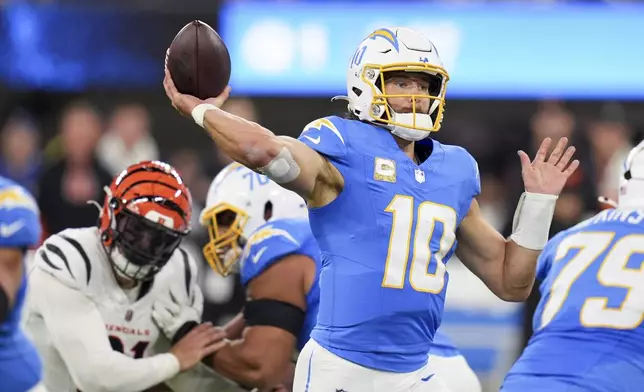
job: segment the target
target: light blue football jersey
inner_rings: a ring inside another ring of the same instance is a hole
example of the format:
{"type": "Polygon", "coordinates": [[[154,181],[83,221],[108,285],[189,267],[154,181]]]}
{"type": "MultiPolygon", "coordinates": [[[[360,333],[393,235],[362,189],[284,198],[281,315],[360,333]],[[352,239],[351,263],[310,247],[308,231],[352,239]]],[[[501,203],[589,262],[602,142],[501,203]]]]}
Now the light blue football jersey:
{"type": "Polygon", "coordinates": [[[508,392],[520,391],[525,392],[545,391],[552,392],[634,392],[644,390],[644,265],[644,211],[609,209],[559,234],[549,241],[539,258],[537,278],[542,281],[540,288],[542,296],[533,319],[534,334],[524,352],[506,377],[502,390],[508,392]]]}
{"type": "Polygon", "coordinates": [[[307,306],[304,323],[297,341],[298,350],[301,350],[309,338],[311,331],[315,325],[318,311],[320,291],[318,280],[321,263],[321,256],[319,248],[311,232],[308,222],[304,219],[281,219],[267,222],[254,231],[249,237],[247,246],[240,262],[240,272],[242,283],[245,287],[253,279],[262,273],[273,264],[292,254],[299,254],[310,257],[316,264],[316,275],[315,280],[307,295],[307,306]]]}
{"type": "Polygon", "coordinates": [[[429,354],[434,356],[443,357],[452,357],[461,355],[461,354],[454,343],[450,337],[439,329],[435,333],[429,354]]]}
{"type": "MultiPolygon", "coordinates": [[[[23,264],[23,276],[21,285],[17,293],[14,304],[7,318],[0,326],[0,390],[8,392],[23,392],[34,386],[41,379],[42,366],[36,349],[26,337],[20,327],[20,317],[24,303],[27,287],[27,279],[26,268],[23,264]]],[[[10,180],[0,177],[0,247],[26,249],[38,244],[41,233],[41,228],[38,208],[34,199],[27,191],[10,180]]]]}
{"type": "Polygon", "coordinates": [[[327,350],[349,361],[377,370],[409,373],[426,365],[432,340],[441,320],[448,277],[445,264],[456,248],[455,231],[469,209],[473,199],[480,191],[478,168],[472,156],[460,147],[447,145],[428,139],[428,146],[417,145],[417,153],[432,153],[418,166],[404,154],[388,130],[368,123],[328,116],[310,123],[299,137],[301,141],[327,158],[344,177],[344,188],[337,198],[327,206],[309,209],[310,226],[322,252],[322,270],[320,276],[321,297],[317,324],[310,336],[327,350]]]}

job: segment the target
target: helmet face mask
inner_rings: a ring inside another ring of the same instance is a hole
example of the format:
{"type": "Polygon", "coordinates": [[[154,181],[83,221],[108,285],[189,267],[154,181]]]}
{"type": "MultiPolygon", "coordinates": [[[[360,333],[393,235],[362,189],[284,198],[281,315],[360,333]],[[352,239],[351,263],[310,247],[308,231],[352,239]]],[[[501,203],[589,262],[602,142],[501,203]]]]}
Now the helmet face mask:
{"type": "Polygon", "coordinates": [[[304,217],[309,216],[304,200],[296,194],[281,187],[266,177],[251,170],[237,163],[231,163],[218,174],[211,184],[208,194],[206,205],[200,216],[200,223],[207,228],[209,239],[203,250],[204,257],[212,268],[220,275],[227,276],[236,271],[238,262],[242,255],[247,240],[258,227],[272,219],[304,217]]]}
{"type": "Polygon", "coordinates": [[[372,75],[374,68],[370,68],[366,64],[363,73],[363,80],[372,86],[373,96],[369,114],[374,122],[381,123],[393,127],[409,127],[419,131],[430,132],[438,131],[441,123],[445,98],[440,96],[447,77],[440,73],[432,74],[414,66],[400,67],[378,67],[378,80],[374,83],[366,78],[367,74],[372,75]],[[419,93],[391,92],[387,87],[389,78],[402,78],[405,77],[427,80],[428,86],[427,91],[419,93]],[[402,99],[410,102],[411,112],[397,111],[392,101],[402,99]],[[425,110],[417,111],[419,106],[427,106],[425,110]]]}
{"type": "Polygon", "coordinates": [[[249,219],[248,214],[232,205],[226,203],[222,203],[210,209],[202,215],[202,224],[207,228],[209,239],[208,243],[203,248],[204,257],[212,268],[222,276],[228,276],[230,273],[235,272],[234,268],[245,244],[244,229],[249,219]]]}
{"type": "Polygon", "coordinates": [[[181,242],[184,234],[161,225],[126,209],[116,217],[116,235],[113,239],[113,246],[127,261],[128,265],[122,267],[119,262],[114,265],[120,273],[132,279],[145,280],[154,275],[165,265],[181,242]]]}
{"type": "Polygon", "coordinates": [[[192,211],[192,205],[190,192],[174,169],[163,162],[145,161],[129,167],[116,177],[106,192],[105,201],[99,219],[99,228],[102,243],[113,269],[119,276],[135,281],[144,281],[152,279],[170,259],[182,240],[190,231],[190,222],[192,211]]]}
{"type": "Polygon", "coordinates": [[[440,129],[444,111],[446,87],[450,76],[443,67],[435,45],[421,34],[413,30],[405,28],[377,29],[362,42],[353,57],[347,74],[348,110],[361,120],[383,125],[395,135],[410,141],[421,140],[440,129]],[[429,78],[430,87],[427,93],[410,92],[393,94],[387,91],[386,80],[393,73],[418,74],[429,78]],[[407,113],[398,113],[392,109],[390,100],[401,98],[411,100],[412,111],[407,113]],[[429,108],[425,114],[415,111],[419,100],[428,100],[429,108]]]}

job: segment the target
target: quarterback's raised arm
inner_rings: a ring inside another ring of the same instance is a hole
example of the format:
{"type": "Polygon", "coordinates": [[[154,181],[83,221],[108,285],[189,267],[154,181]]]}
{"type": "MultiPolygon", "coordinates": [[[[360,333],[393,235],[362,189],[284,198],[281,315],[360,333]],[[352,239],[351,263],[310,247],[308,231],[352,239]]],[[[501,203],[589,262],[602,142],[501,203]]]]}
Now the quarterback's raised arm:
{"type": "Polygon", "coordinates": [[[229,87],[218,97],[203,101],[193,96],[182,94],[178,92],[167,70],[164,85],[167,94],[176,109],[186,116],[191,116],[197,124],[206,129],[219,148],[234,160],[256,171],[260,172],[286,188],[296,192],[305,198],[309,198],[318,181],[323,181],[329,172],[324,170],[327,162],[319,153],[298,140],[283,136],[277,136],[269,130],[254,122],[249,121],[219,109],[228,97],[229,87]]]}
{"type": "Polygon", "coordinates": [[[545,139],[532,163],[524,152],[519,152],[522,166],[522,174],[526,191],[521,197],[514,218],[512,236],[506,240],[482,218],[477,201],[473,201],[469,211],[460,225],[457,236],[459,242],[456,253],[460,260],[486,284],[498,297],[507,301],[523,301],[528,297],[534,282],[538,255],[547,242],[557,197],[563,188],[568,177],[575,171],[580,163],[576,160],[569,164],[575,150],[573,146],[566,149],[567,139],[563,137],[546,161],[551,139],[545,139]]]}

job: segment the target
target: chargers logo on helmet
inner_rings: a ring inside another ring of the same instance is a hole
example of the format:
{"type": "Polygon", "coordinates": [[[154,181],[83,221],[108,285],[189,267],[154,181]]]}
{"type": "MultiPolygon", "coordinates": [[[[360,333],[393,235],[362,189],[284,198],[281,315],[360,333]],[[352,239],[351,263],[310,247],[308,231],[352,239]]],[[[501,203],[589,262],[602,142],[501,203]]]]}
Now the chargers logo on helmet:
{"type": "Polygon", "coordinates": [[[383,38],[389,42],[394,48],[399,53],[399,42],[397,36],[389,29],[382,28],[376,30],[367,37],[374,40],[379,37],[383,38]]]}
{"type": "Polygon", "coordinates": [[[386,127],[395,135],[405,140],[414,141],[422,140],[440,129],[443,116],[447,81],[450,77],[443,66],[434,44],[420,32],[404,27],[378,28],[370,34],[359,45],[351,60],[347,74],[347,97],[334,97],[348,100],[348,110],[360,120],[379,124],[386,127]],[[386,90],[385,75],[389,72],[399,72],[401,71],[422,73],[430,82],[430,91],[423,93],[391,94],[386,90]],[[407,97],[413,101],[421,99],[429,100],[430,104],[428,112],[422,113],[397,113],[389,106],[389,99],[407,97]]]}

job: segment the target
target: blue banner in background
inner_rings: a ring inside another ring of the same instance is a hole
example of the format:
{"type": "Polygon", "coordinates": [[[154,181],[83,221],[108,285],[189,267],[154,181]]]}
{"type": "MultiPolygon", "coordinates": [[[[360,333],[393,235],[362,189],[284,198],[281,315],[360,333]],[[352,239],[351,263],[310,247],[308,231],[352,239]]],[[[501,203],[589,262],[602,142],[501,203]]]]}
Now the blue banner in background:
{"type": "Polygon", "coordinates": [[[177,14],[149,12],[130,12],[114,7],[103,7],[99,8],[64,6],[57,4],[36,4],[21,2],[15,2],[0,7],[0,82],[12,88],[63,91],[81,91],[94,88],[103,89],[160,89],[163,73],[162,65],[165,53],[174,36],[184,24],[198,16],[207,23],[212,23],[213,14],[207,15],[177,14]]]}
{"type": "Polygon", "coordinates": [[[576,99],[644,99],[644,6],[561,6],[489,5],[452,7],[426,3],[373,4],[367,3],[257,3],[239,2],[225,5],[220,14],[220,32],[230,51],[233,67],[231,85],[236,93],[255,95],[336,95],[345,91],[345,74],[350,58],[360,41],[376,28],[388,26],[404,26],[421,30],[435,43],[451,76],[447,96],[458,98],[531,98],[552,97],[576,99]]]}

